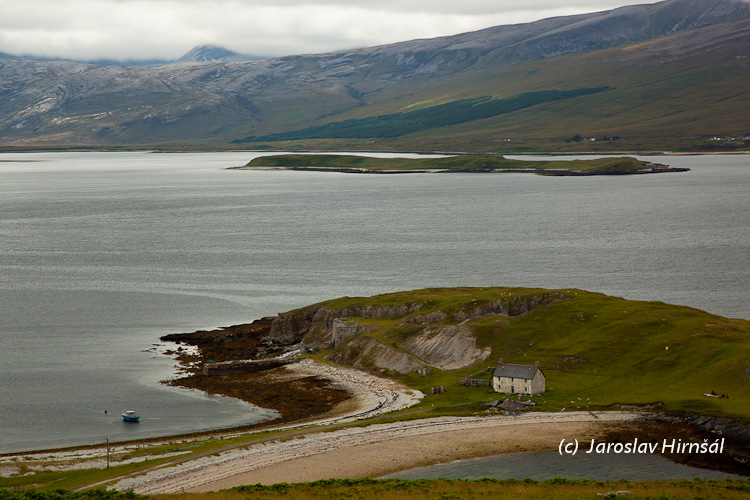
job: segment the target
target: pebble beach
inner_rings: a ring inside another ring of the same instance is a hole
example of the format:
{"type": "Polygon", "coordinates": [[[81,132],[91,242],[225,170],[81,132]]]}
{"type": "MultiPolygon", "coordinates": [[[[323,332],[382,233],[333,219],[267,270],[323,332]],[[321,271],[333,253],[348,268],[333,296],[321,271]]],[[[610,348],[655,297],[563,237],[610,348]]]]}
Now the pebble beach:
{"type": "MultiPolygon", "coordinates": [[[[436,417],[342,428],[321,432],[310,427],[347,423],[410,407],[422,400],[423,394],[389,380],[378,378],[357,370],[340,368],[306,360],[288,367],[299,376],[317,375],[331,380],[334,385],[347,391],[352,397],[327,414],[310,420],[272,428],[281,431],[295,431],[294,436],[267,440],[234,448],[177,464],[163,466],[144,474],[125,478],[107,486],[123,491],[131,489],[140,494],[216,491],[245,484],[313,481],[318,479],[376,477],[429,464],[506,453],[556,449],[561,439],[586,439],[602,434],[607,424],[632,421],[640,416],[632,412],[593,412],[587,411],[463,417],[436,417]]],[[[47,452],[40,458],[40,468],[54,469],[106,467],[105,448],[51,453],[47,452]]],[[[12,468],[12,456],[0,461],[0,468],[12,468]]],[[[112,453],[123,452],[134,445],[113,446],[112,453]]],[[[242,436],[238,431],[226,430],[224,437],[242,436]]]]}

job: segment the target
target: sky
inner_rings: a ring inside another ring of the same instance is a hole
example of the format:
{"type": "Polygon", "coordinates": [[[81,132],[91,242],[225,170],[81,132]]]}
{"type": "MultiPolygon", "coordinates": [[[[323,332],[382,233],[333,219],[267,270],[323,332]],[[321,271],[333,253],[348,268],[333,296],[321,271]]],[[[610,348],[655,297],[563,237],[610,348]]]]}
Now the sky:
{"type": "Polygon", "coordinates": [[[106,58],[123,60],[146,59],[175,60],[196,45],[215,44],[243,54],[268,57],[325,52],[372,46],[415,39],[451,35],[501,25],[529,22],[545,18],[608,10],[625,5],[656,2],[648,0],[322,0],[0,0],[0,53],[86,60],[106,58]]]}

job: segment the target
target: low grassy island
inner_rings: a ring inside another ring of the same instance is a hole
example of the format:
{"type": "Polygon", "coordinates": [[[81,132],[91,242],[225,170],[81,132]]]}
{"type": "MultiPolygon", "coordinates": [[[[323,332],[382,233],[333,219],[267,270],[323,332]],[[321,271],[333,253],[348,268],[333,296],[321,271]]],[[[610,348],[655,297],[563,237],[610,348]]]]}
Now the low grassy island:
{"type": "Polygon", "coordinates": [[[283,154],[255,158],[246,165],[235,169],[276,169],[360,173],[428,173],[460,172],[477,173],[512,172],[531,173],[554,176],[629,175],[687,171],[687,168],[676,168],[628,157],[613,157],[579,160],[511,160],[499,155],[462,155],[439,158],[379,158],[351,155],[307,154],[283,154]]]}

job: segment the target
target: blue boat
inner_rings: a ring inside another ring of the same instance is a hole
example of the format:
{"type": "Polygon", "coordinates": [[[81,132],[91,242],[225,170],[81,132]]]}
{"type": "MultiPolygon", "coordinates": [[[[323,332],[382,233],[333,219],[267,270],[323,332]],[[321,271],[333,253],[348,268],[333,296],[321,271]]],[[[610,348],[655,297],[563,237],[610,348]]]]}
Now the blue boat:
{"type": "Polygon", "coordinates": [[[129,410],[131,411],[123,411],[122,414],[123,419],[128,422],[138,422],[140,417],[141,416],[137,415],[135,411],[129,410]]]}

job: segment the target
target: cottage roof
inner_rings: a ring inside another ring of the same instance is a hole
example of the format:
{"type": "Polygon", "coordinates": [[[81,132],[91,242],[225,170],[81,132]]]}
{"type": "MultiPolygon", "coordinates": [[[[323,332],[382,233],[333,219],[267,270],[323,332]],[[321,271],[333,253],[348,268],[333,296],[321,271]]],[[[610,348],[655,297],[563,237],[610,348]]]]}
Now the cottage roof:
{"type": "Polygon", "coordinates": [[[498,378],[506,377],[532,380],[533,379],[537,368],[533,365],[525,365],[502,363],[497,366],[493,373],[493,377],[500,377],[498,378]]]}

